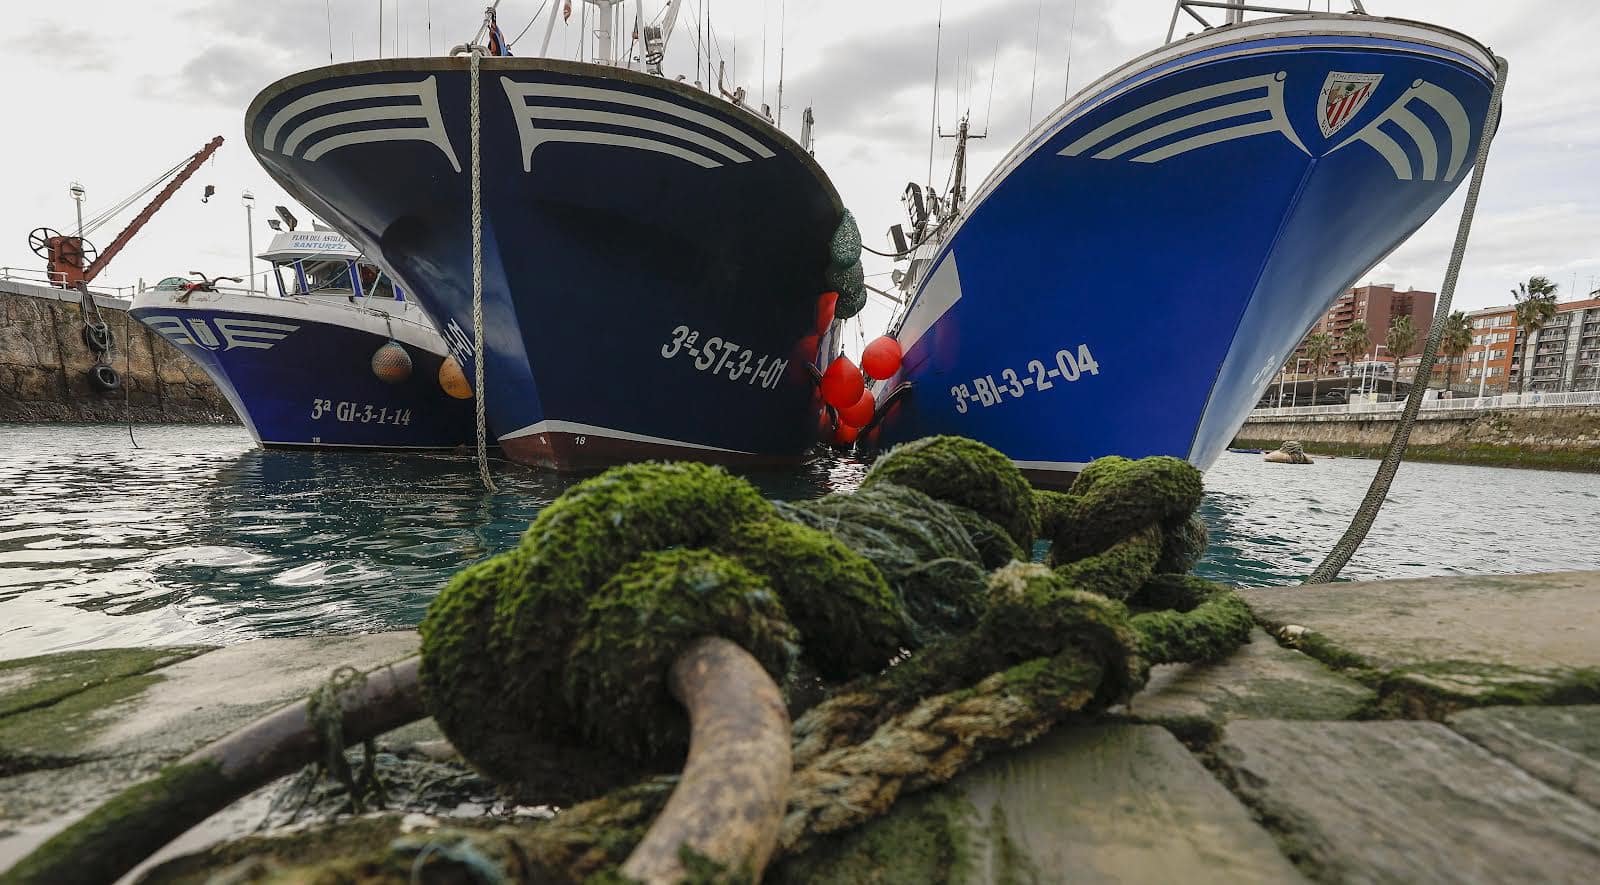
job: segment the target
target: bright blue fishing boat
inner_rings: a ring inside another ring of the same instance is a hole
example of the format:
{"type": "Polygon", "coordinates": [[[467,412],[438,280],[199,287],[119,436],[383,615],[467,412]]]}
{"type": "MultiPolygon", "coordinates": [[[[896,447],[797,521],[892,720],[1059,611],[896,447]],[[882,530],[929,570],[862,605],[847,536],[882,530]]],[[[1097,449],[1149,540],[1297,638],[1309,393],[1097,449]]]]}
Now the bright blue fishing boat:
{"type": "Polygon", "coordinates": [[[474,440],[473,409],[465,376],[420,308],[336,232],[280,232],[261,256],[272,265],[268,277],[277,294],[222,287],[214,280],[171,277],[136,295],[130,315],[174,344],[201,367],[230,402],[258,445],[274,448],[450,449],[474,440]]]}
{"type": "MultiPolygon", "coordinates": [[[[247,142],[268,173],[389,269],[433,316],[456,358],[475,376],[474,310],[482,308],[486,417],[490,436],[512,460],[576,470],[641,458],[668,457],[757,464],[799,462],[817,442],[823,407],[813,378],[834,324],[831,291],[840,292],[838,316],[863,299],[858,236],[853,249],[834,250],[836,233],[853,231],[833,186],[809,152],[810,113],[799,142],[744,102],[744,93],[662,77],[661,61],[680,3],[671,3],[656,20],[633,20],[631,44],[617,0],[588,0],[592,61],[509,57],[491,8],[483,28],[489,42],[475,80],[468,55],[346,63],[297,74],[265,88],[246,113],[247,142]],[[481,247],[482,295],[474,294],[474,245],[481,247]],[[481,143],[481,170],[472,161],[475,131],[481,143]]],[[[560,5],[551,3],[545,45],[560,5]]]]}
{"type": "MultiPolygon", "coordinates": [[[[901,369],[887,384],[868,440],[881,446],[940,432],[977,438],[1006,452],[1039,483],[1059,486],[1100,455],[1178,455],[1205,469],[1220,455],[1300,338],[1336,297],[1426,221],[1470,174],[1498,68],[1490,51],[1463,35],[1433,25],[1354,14],[1286,14],[1250,21],[1236,2],[1225,9],[1226,21],[1133,60],[1093,83],[1051,114],[1009,153],[967,202],[961,180],[949,195],[929,195],[913,184],[905,193],[912,224],[903,241],[912,263],[898,278],[910,304],[890,327],[906,353],[901,369]]],[[[1218,4],[1178,3],[1173,16],[1213,14],[1218,4]]]]}

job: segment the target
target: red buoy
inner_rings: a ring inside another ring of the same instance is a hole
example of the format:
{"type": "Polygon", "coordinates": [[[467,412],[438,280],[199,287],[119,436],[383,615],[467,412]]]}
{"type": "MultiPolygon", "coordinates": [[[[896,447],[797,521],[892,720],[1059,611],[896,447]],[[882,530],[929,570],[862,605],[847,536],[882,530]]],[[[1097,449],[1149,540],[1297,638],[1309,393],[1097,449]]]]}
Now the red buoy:
{"type": "Polygon", "coordinates": [[[840,356],[829,365],[822,377],[820,387],[825,402],[837,409],[844,409],[856,403],[864,391],[864,379],[859,369],[846,357],[840,356]]]}
{"type": "Polygon", "coordinates": [[[877,338],[867,344],[862,353],[861,367],[865,375],[876,380],[885,380],[893,376],[900,368],[903,356],[900,345],[895,338],[885,335],[877,338]]]}
{"type": "Polygon", "coordinates": [[[829,291],[822,294],[818,299],[816,315],[816,330],[819,335],[824,334],[834,321],[836,305],[840,294],[836,292],[829,291]]]}
{"type": "Polygon", "coordinates": [[[842,446],[848,446],[853,444],[857,439],[859,432],[859,428],[842,423],[835,429],[834,440],[835,444],[842,446]]]}
{"type": "Polygon", "coordinates": [[[860,399],[854,404],[839,411],[839,419],[841,423],[859,429],[870,423],[875,413],[875,399],[870,391],[863,390],[860,399]]]}

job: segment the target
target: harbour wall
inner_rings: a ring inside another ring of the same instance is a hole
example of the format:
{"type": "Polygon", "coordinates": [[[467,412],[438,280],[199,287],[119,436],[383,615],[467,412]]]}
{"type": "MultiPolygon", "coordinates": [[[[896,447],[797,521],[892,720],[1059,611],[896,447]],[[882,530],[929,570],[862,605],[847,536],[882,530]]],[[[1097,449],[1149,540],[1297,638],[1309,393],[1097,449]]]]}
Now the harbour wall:
{"type": "Polygon", "coordinates": [[[113,345],[105,360],[121,375],[121,387],[106,392],[96,387],[89,376],[97,357],[84,341],[82,310],[79,293],[22,281],[0,279],[0,422],[41,422],[238,423],[234,411],[201,368],[165,339],[131,318],[126,300],[94,295],[102,319],[112,332],[113,345]]]}
{"type": "MultiPolygon", "coordinates": [[[[1542,468],[1600,472],[1600,406],[1545,407],[1421,412],[1413,426],[1406,454],[1407,459],[1483,465],[1542,468]]],[[[1235,447],[1276,448],[1285,440],[1299,440],[1312,453],[1380,457],[1392,438],[1399,416],[1398,411],[1374,414],[1333,414],[1250,417],[1236,435],[1235,447]]]]}

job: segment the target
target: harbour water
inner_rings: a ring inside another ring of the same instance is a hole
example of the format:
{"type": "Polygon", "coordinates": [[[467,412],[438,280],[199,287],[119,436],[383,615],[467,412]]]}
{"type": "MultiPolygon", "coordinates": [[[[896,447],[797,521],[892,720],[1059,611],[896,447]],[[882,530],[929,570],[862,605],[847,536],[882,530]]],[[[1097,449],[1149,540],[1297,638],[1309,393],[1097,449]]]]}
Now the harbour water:
{"type": "MultiPolygon", "coordinates": [[[[254,638],[399,629],[415,625],[438,588],[461,566],[512,546],[531,518],[574,480],[507,464],[497,465],[498,495],[482,493],[470,458],[260,451],[237,426],[138,426],[132,433],[119,426],[0,425],[0,659],[91,647],[187,643],[225,643],[254,638]]],[[[1344,577],[1355,579],[1600,568],[1589,531],[1600,524],[1600,476],[1417,463],[1403,466],[1384,512],[1344,577]]],[[[1291,585],[1312,569],[1346,526],[1378,463],[1370,460],[1321,459],[1312,467],[1265,465],[1259,456],[1228,454],[1209,472],[1202,515],[1211,530],[1211,548],[1198,570],[1209,577],[1250,586],[1291,585]]],[[[860,461],[832,458],[797,471],[750,473],[750,478],[771,498],[798,498],[853,488],[867,468],[860,461]]]]}

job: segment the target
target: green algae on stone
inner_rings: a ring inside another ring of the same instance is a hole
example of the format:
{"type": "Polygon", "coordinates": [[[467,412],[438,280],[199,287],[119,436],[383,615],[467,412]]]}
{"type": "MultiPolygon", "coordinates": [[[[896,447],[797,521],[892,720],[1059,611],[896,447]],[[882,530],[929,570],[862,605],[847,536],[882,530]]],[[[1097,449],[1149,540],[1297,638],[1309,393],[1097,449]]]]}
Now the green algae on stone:
{"type": "Polygon", "coordinates": [[[956,790],[945,788],[914,795],[897,802],[891,815],[846,832],[821,839],[802,854],[777,859],[767,872],[766,881],[783,885],[799,885],[819,882],[868,883],[875,885],[924,885],[965,881],[976,868],[971,829],[980,815],[956,790]]]}
{"type": "Polygon", "coordinates": [[[1187,462],[1164,455],[1133,460],[1111,455],[1091,462],[1077,477],[1058,520],[1057,535],[1053,538],[1051,562],[1060,565],[1103,551],[1113,543],[1154,522],[1173,527],[1194,514],[1204,492],[1200,472],[1187,462]]]}
{"type": "Polygon", "coordinates": [[[580,634],[570,653],[564,672],[566,698],[584,737],[632,760],[649,760],[683,752],[688,746],[688,719],[667,689],[673,659],[696,638],[716,635],[735,642],[751,654],[778,684],[785,683],[798,651],[798,637],[771,585],[732,559],[709,551],[681,549],[646,553],[622,568],[592,596],[582,617],[580,634]]]}
{"type": "Polygon", "coordinates": [[[79,651],[0,661],[0,718],[57,702],[69,696],[124,677],[139,675],[180,662],[212,650],[215,646],[170,646],[150,648],[120,648],[79,651]]]}
{"type": "Polygon", "coordinates": [[[231,780],[212,762],[171,764],[154,777],[125,790],[35,849],[0,877],[8,885],[52,885],[65,881],[112,882],[126,871],[117,867],[118,861],[165,844],[180,835],[187,827],[174,827],[173,821],[201,820],[209,814],[195,814],[194,807],[210,811],[214,795],[231,789],[231,780]]]}
{"type": "Polygon", "coordinates": [[[911,627],[902,604],[873,564],[827,533],[796,523],[775,520],[747,523],[738,527],[714,547],[766,579],[777,592],[792,623],[800,630],[807,661],[822,675],[834,681],[881,669],[902,647],[911,642],[911,627]]]}
{"type": "Polygon", "coordinates": [[[0,777],[44,769],[63,767],[95,752],[92,748],[103,732],[115,725],[150,688],[167,678],[158,670],[112,680],[68,696],[57,702],[0,719],[0,777]]]}
{"type": "Polygon", "coordinates": [[[1230,588],[1189,575],[1162,575],[1151,579],[1129,601],[1130,607],[1155,609],[1134,614],[1130,622],[1139,637],[1139,653],[1151,664],[1179,662],[1210,662],[1224,659],[1249,640],[1255,625],[1254,616],[1242,598],[1230,588]]]}
{"type": "Polygon", "coordinates": [[[919,491],[887,482],[880,482],[850,494],[832,494],[819,499],[779,505],[784,518],[830,534],[876,566],[903,603],[913,625],[910,649],[971,628],[981,615],[987,590],[982,558],[953,508],[919,491]]]}
{"type": "Polygon", "coordinates": [[[715,543],[740,523],[775,517],[776,510],[749,483],[715,467],[692,463],[638,463],[615,468],[573,487],[538,514],[520,541],[521,568],[509,577],[497,600],[489,645],[505,675],[506,693],[498,701],[542,736],[569,740],[577,736],[562,724],[571,722],[574,712],[562,699],[561,668],[578,618],[582,616],[590,595],[641,553],[675,547],[701,547],[715,543]]]}
{"type": "Polygon", "coordinates": [[[1464,709],[1493,706],[1560,706],[1600,703],[1600,670],[1583,668],[1538,670],[1474,661],[1442,660],[1407,666],[1382,674],[1377,687],[1379,695],[1378,708],[1381,714],[1401,718],[1430,719],[1440,721],[1464,709]]]}
{"type": "Polygon", "coordinates": [[[973,440],[954,436],[930,436],[896,446],[877,460],[862,481],[862,489],[886,482],[914,488],[949,504],[968,508],[1002,527],[1021,548],[1030,548],[1037,528],[1033,489],[1009,458],[993,448],[973,440]]]}

